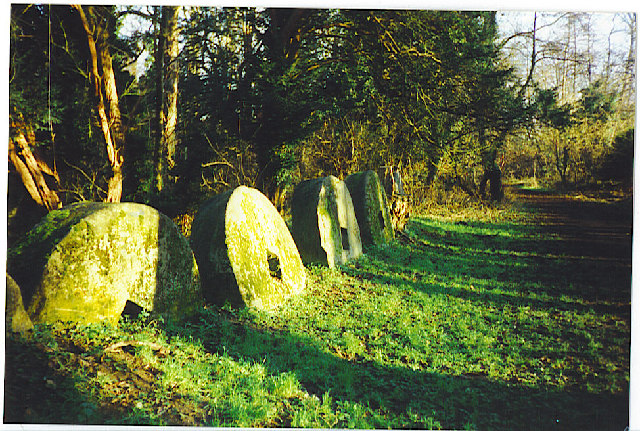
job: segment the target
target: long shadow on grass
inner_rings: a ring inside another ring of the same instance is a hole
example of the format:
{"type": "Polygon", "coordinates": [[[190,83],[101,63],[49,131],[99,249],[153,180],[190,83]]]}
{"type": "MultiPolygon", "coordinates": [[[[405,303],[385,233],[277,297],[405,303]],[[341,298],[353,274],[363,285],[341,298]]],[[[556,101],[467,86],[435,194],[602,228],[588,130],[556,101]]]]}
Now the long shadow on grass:
{"type": "Polygon", "coordinates": [[[369,279],[373,282],[395,285],[401,284],[416,290],[431,293],[454,295],[481,302],[491,301],[500,306],[507,304],[528,306],[545,309],[551,307],[586,311],[590,309],[628,317],[631,281],[630,261],[624,258],[613,260],[572,259],[557,252],[564,240],[542,233],[535,227],[519,225],[494,225],[477,223],[460,225],[439,223],[435,225],[427,220],[412,220],[408,227],[409,238],[369,252],[367,258],[349,265],[344,271],[355,277],[369,279]]]}
{"type": "MultiPolygon", "coordinates": [[[[318,339],[280,329],[260,327],[236,317],[235,313],[213,308],[206,311],[199,322],[179,328],[174,334],[201,340],[210,352],[223,352],[239,360],[264,364],[270,373],[294,373],[305,390],[321,398],[328,393],[333,399],[341,419],[324,425],[334,427],[381,428],[428,428],[438,424],[446,429],[460,429],[470,424],[479,429],[623,429],[627,422],[628,407],[627,394],[590,394],[569,389],[561,390],[548,387],[529,387],[491,380],[479,375],[453,376],[410,369],[406,367],[385,365],[354,355],[350,358],[340,357],[331,351],[331,344],[318,339]],[[371,410],[362,415],[362,409],[354,408],[354,403],[371,410]]],[[[290,418],[282,418],[282,426],[291,426],[290,418]]]]}
{"type": "MultiPolygon", "coordinates": [[[[395,365],[403,358],[383,358],[379,363],[357,354],[345,354],[328,339],[336,334],[321,334],[315,338],[285,330],[258,326],[211,308],[203,318],[207,323],[188,326],[183,334],[201,340],[211,352],[224,351],[234,357],[264,363],[271,373],[293,372],[307,391],[318,396],[329,392],[339,409],[348,410],[348,403],[357,403],[372,408],[374,413],[354,424],[345,419],[333,426],[388,427],[426,427],[431,417],[447,428],[460,428],[471,422],[480,429],[622,429],[626,424],[628,401],[626,393],[590,393],[583,389],[560,389],[556,386],[530,387],[521,383],[492,380],[481,374],[454,376],[417,369],[395,365]]],[[[418,221],[411,228],[414,233],[410,240],[371,251],[368,257],[343,269],[353,278],[367,278],[371,282],[418,290],[432,294],[447,294],[474,301],[479,307],[491,303],[499,307],[507,304],[528,306],[545,310],[563,308],[580,312],[603,311],[629,317],[624,303],[628,296],[626,267],[609,262],[577,261],[558,255],[558,238],[542,235],[533,227],[517,225],[488,225],[434,226],[418,221]],[[479,284],[478,293],[470,288],[471,283],[479,284]],[[620,300],[622,304],[610,302],[620,300]]],[[[530,352],[541,358],[543,352],[530,352]]]]}
{"type": "Polygon", "coordinates": [[[64,366],[56,360],[56,352],[40,343],[30,342],[16,334],[8,334],[6,338],[4,396],[4,408],[3,423],[26,424],[32,423],[49,424],[71,423],[84,425],[105,423],[105,418],[111,415],[106,412],[101,412],[95,403],[76,389],[77,380],[60,369],[64,366]]]}
{"type": "MultiPolygon", "coordinates": [[[[173,409],[166,409],[165,403],[154,395],[158,370],[136,364],[135,349],[125,345],[122,351],[118,350],[107,352],[106,346],[92,347],[84,343],[77,344],[65,331],[76,328],[70,326],[60,333],[45,327],[35,327],[41,335],[26,336],[15,333],[7,334],[6,343],[3,423],[14,424],[63,424],[86,425],[124,424],[155,425],[161,424],[194,425],[192,418],[181,415],[181,410],[189,410],[177,402],[173,409]],[[144,408],[136,406],[139,401],[144,408]],[[97,387],[96,380],[101,380],[97,387]]],[[[90,328],[101,330],[99,325],[81,328],[83,334],[91,340],[90,328]]],[[[109,331],[113,329],[108,326],[102,329],[109,331]]]]}

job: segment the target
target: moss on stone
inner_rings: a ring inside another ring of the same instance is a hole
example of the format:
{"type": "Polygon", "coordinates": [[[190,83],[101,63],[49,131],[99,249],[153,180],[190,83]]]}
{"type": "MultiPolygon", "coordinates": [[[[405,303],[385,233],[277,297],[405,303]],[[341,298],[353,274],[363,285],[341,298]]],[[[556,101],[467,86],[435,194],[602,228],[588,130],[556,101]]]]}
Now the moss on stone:
{"type": "Polygon", "coordinates": [[[297,185],[292,196],[292,234],[303,260],[310,263],[320,263],[333,268],[362,253],[359,230],[355,218],[353,207],[349,193],[344,183],[334,176],[326,177],[304,181],[297,185]]]}
{"type": "Polygon", "coordinates": [[[245,305],[265,309],[277,307],[287,297],[305,288],[306,274],[296,247],[284,221],[270,201],[257,190],[243,186],[216,196],[202,204],[192,224],[191,242],[201,272],[205,299],[210,302],[222,304],[227,301],[233,305],[245,305]]]}
{"type": "Polygon", "coordinates": [[[347,177],[345,181],[353,202],[355,213],[359,226],[362,243],[365,247],[387,243],[394,239],[394,233],[391,222],[387,200],[379,179],[375,171],[370,170],[353,174],[347,177]]]}
{"type": "Polygon", "coordinates": [[[355,210],[351,196],[345,182],[333,176],[328,176],[335,194],[338,213],[338,220],[341,231],[343,254],[343,261],[346,261],[357,258],[362,255],[362,247],[360,231],[355,214],[355,210]]]}
{"type": "Polygon", "coordinates": [[[293,192],[291,204],[292,212],[292,235],[303,260],[308,263],[320,263],[333,268],[343,263],[341,236],[335,192],[328,177],[303,181],[297,185],[293,192]]]}
{"type": "Polygon", "coordinates": [[[19,332],[23,332],[33,328],[33,324],[25,311],[20,288],[10,275],[6,274],[6,296],[5,319],[6,331],[19,332]]]}
{"type": "Polygon", "coordinates": [[[79,322],[118,321],[127,299],[150,311],[177,319],[192,314],[200,304],[199,277],[197,266],[187,241],[169,219],[152,208],[141,204],[127,203],[114,204],[100,203],[77,203],[60,212],[53,211],[31,232],[9,258],[8,268],[22,283],[25,302],[28,314],[35,322],[50,322],[58,320],[79,322]]]}

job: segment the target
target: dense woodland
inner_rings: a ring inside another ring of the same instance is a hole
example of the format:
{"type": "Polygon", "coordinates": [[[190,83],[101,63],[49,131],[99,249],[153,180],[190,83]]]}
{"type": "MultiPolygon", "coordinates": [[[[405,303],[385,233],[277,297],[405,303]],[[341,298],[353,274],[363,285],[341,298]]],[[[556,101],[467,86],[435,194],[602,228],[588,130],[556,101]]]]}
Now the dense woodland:
{"type": "Polygon", "coordinates": [[[525,14],[528,22],[499,29],[498,18],[507,23],[510,17],[491,12],[178,7],[162,6],[82,6],[13,4],[11,9],[9,187],[9,244],[49,210],[82,200],[145,202],[173,217],[193,211],[204,198],[241,184],[259,188],[284,213],[294,186],[301,180],[332,174],[342,178],[356,171],[392,166],[401,169],[413,205],[454,196],[488,202],[502,199],[502,180],[532,178],[535,184],[574,187],[631,186],[635,106],[635,14],[608,14],[606,19],[615,23],[609,35],[597,34],[593,13],[525,14]],[[611,43],[620,34],[626,46],[611,43]]]}

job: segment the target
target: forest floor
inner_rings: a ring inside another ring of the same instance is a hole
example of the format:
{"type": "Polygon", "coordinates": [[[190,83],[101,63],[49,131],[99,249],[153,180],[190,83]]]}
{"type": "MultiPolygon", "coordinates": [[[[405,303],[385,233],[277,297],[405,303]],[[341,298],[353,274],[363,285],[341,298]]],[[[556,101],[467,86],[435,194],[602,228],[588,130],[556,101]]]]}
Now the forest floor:
{"type": "Polygon", "coordinates": [[[307,291],[273,313],[210,306],[189,322],[174,325],[143,316],[114,326],[44,325],[25,335],[8,335],[6,345],[4,422],[22,423],[141,424],[264,427],[474,429],[624,429],[628,420],[632,200],[613,195],[572,195],[511,187],[509,210],[495,210],[490,217],[415,216],[392,244],[368,250],[367,255],[336,270],[310,265],[307,291]]]}

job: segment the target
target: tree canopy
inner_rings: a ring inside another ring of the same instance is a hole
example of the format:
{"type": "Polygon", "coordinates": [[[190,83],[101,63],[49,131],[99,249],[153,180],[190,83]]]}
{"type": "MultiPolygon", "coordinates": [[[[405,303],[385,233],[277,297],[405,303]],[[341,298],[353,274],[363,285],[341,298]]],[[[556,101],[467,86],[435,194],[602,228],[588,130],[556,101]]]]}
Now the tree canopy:
{"type": "MultiPolygon", "coordinates": [[[[613,70],[628,71],[634,68],[602,68],[600,80],[590,65],[588,82],[570,102],[561,98],[558,87],[543,85],[544,61],[553,50],[580,63],[588,57],[562,50],[557,41],[542,39],[540,22],[531,30],[501,35],[496,12],[405,10],[348,10],[320,9],[29,5],[13,5],[11,11],[10,116],[13,147],[29,149],[35,161],[30,172],[24,150],[16,153],[10,165],[10,199],[16,206],[26,190],[34,201],[37,194],[64,205],[80,200],[125,200],[151,203],[172,216],[211,195],[238,185],[258,187],[282,210],[294,185],[301,180],[331,174],[343,178],[358,171],[392,165],[405,167],[410,194],[419,201],[433,185],[456,187],[473,196],[482,197],[487,174],[505,169],[512,175],[525,175],[520,154],[541,163],[546,156],[565,182],[569,171],[596,178],[596,160],[586,161],[586,141],[596,139],[612,148],[630,112],[620,107],[631,87],[627,84],[616,93],[613,70]],[[590,134],[579,147],[573,137],[597,124],[609,124],[608,135],[597,138],[590,134]],[[525,58],[520,64],[509,51],[519,43],[525,58]],[[21,187],[31,180],[36,188],[21,187]]],[[[576,23],[587,18],[575,15],[561,38],[577,36],[576,23]]],[[[616,152],[604,148],[591,159],[616,152]]],[[[626,61],[635,61],[635,52],[628,51],[626,61]]]]}

